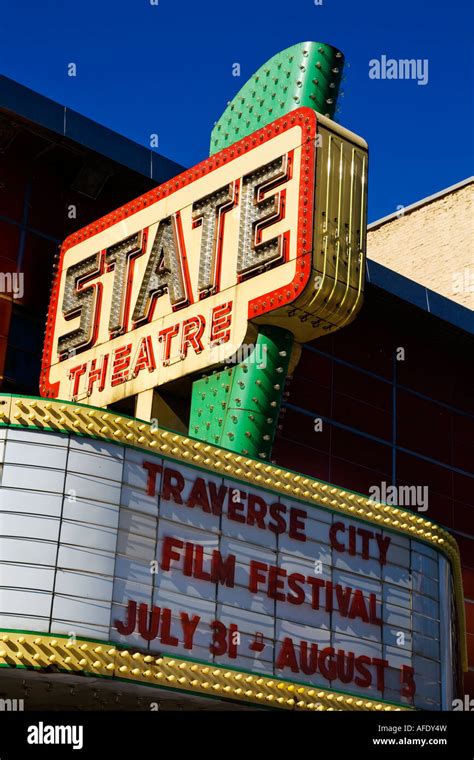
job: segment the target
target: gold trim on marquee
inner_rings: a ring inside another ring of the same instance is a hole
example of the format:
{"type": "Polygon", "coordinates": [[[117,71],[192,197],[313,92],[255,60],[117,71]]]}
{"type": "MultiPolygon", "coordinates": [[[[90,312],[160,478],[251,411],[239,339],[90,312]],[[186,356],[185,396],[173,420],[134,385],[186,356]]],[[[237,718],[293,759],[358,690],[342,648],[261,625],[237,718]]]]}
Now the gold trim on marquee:
{"type": "Polygon", "coordinates": [[[413,710],[413,708],[326,690],[319,687],[295,683],[274,677],[269,677],[164,655],[155,655],[134,650],[122,649],[110,643],[80,639],[73,641],[58,634],[4,631],[0,635],[0,668],[8,666],[39,669],[54,666],[67,673],[79,672],[87,675],[114,678],[144,685],[195,693],[199,695],[227,699],[262,706],[292,710],[329,711],[354,710],[385,712],[413,710]]]}
{"type": "Polygon", "coordinates": [[[254,460],[174,432],[152,427],[150,422],[119,415],[110,410],[44,398],[6,395],[0,396],[0,425],[59,432],[90,437],[152,451],[159,455],[209,470],[268,489],[313,505],[326,508],[399,532],[416,539],[423,540],[442,552],[451,561],[459,627],[460,650],[463,669],[467,671],[467,653],[464,602],[460,557],[457,543],[452,535],[432,521],[403,509],[375,502],[366,497],[262,461],[254,460]]]}

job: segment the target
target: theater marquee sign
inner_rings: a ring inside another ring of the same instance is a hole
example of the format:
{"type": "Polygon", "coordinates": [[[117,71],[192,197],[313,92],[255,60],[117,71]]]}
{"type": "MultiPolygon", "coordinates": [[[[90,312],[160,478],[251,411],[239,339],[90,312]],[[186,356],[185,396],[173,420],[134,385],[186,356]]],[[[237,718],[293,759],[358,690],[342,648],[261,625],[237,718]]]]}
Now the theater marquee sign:
{"type": "Polygon", "coordinates": [[[365,236],[366,150],[365,141],[304,107],[244,139],[67,239],[63,246],[48,319],[41,386],[42,395],[83,401],[99,406],[154,388],[184,375],[204,370],[233,355],[246,340],[250,321],[261,320],[291,329],[297,340],[308,340],[350,321],[359,308],[362,291],[365,236]]]}
{"type": "Polygon", "coordinates": [[[2,656],[6,664],[48,665],[50,660],[63,669],[210,694],[256,703],[260,700],[280,706],[326,705],[340,697],[342,707],[359,704],[370,710],[376,703],[446,710],[454,694],[453,674],[463,625],[456,621],[454,598],[462,616],[459,558],[454,540],[431,521],[319,482],[194,441],[102,410],[44,400],[3,397],[1,411],[6,432],[0,497],[9,507],[3,514],[4,552],[14,562],[3,566],[6,586],[21,584],[23,593],[3,592],[0,628],[32,632],[29,638],[7,633],[2,656]]]}
{"type": "MultiPolygon", "coordinates": [[[[336,518],[328,511],[305,509],[303,505],[267,492],[246,487],[232,479],[217,480],[202,473],[165,462],[143,458],[142,465],[147,474],[146,495],[159,500],[164,516],[172,510],[177,520],[158,519],[156,566],[156,586],[179,592],[170,606],[156,592],[153,605],[143,601],[143,596],[127,599],[125,613],[114,619],[113,628],[127,640],[132,635],[157,647],[178,647],[217,663],[224,662],[252,670],[301,678],[320,685],[336,684],[351,691],[370,689],[382,696],[385,690],[398,691],[398,697],[414,698],[416,691],[416,657],[389,656],[391,646],[396,653],[396,635],[387,625],[389,616],[384,611],[384,595],[388,609],[393,610],[397,591],[411,608],[412,593],[390,587],[389,579],[408,579],[410,573],[409,542],[402,548],[396,536],[360,523],[336,518]],[[189,603],[189,596],[201,598],[201,604],[189,603]]],[[[412,621],[400,608],[398,615],[403,619],[407,636],[412,621]]],[[[431,607],[439,609],[438,594],[431,607]]]]}

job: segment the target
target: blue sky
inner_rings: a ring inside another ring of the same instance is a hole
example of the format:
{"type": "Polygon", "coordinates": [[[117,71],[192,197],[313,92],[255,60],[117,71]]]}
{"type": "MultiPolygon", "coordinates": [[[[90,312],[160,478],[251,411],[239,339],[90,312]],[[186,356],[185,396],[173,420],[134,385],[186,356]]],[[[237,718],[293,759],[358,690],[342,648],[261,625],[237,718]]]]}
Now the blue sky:
{"type": "Polygon", "coordinates": [[[320,6],[313,0],[158,0],[158,5],[151,5],[150,0],[82,0],[75,2],[48,0],[8,3],[3,0],[0,30],[0,72],[149,147],[150,133],[159,134],[159,152],[189,167],[208,156],[210,131],[225,107],[251,74],[276,52],[300,41],[329,42],[342,50],[346,57],[344,92],[338,121],[367,139],[370,149],[369,218],[370,222],[468,177],[472,172],[473,61],[471,35],[474,14],[470,0],[398,0],[394,2],[375,0],[323,0],[320,6]],[[376,80],[369,78],[369,61],[384,56],[396,59],[428,59],[428,84],[419,86],[415,80],[376,80]],[[67,65],[76,63],[77,77],[67,76],[67,65]],[[232,64],[241,65],[241,78],[232,76],[232,64]]]}

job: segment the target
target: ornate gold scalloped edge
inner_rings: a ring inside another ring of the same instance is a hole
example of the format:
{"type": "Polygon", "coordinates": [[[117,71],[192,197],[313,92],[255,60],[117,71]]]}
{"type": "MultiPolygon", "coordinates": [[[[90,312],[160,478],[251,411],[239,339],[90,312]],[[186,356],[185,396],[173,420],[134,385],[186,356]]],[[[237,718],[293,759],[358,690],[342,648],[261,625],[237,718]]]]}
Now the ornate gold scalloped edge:
{"type": "Polygon", "coordinates": [[[51,634],[13,631],[1,631],[0,636],[0,667],[18,667],[40,669],[55,667],[63,672],[118,679],[139,684],[194,693],[199,695],[242,702],[252,705],[300,711],[343,711],[348,710],[386,712],[391,711],[409,711],[413,708],[341,693],[280,679],[276,677],[269,677],[163,655],[153,655],[146,652],[117,648],[113,644],[83,639],[72,640],[64,636],[51,634]]]}
{"type": "Polygon", "coordinates": [[[0,426],[12,426],[80,435],[153,451],[157,454],[254,484],[313,505],[324,507],[377,525],[381,528],[393,529],[410,537],[423,540],[444,553],[451,561],[459,626],[461,662],[464,670],[468,668],[463,586],[459,550],[455,539],[445,530],[430,520],[399,508],[375,502],[365,497],[319,481],[301,474],[291,472],[265,462],[252,459],[170,431],[155,428],[148,422],[115,414],[111,411],[68,402],[33,397],[0,395],[0,426]]]}

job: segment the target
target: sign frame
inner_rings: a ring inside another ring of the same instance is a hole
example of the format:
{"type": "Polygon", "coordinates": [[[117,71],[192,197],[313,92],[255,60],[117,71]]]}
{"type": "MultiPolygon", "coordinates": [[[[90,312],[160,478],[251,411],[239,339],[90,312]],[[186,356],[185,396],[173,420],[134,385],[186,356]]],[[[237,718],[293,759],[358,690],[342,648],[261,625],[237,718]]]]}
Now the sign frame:
{"type": "MultiPolygon", "coordinates": [[[[247,312],[247,331],[249,321],[289,306],[303,294],[312,274],[314,196],[316,169],[315,141],[319,116],[310,108],[301,108],[279,118],[267,126],[235,143],[160,186],[148,192],[69,236],[62,245],[54,281],[48,312],[40,378],[40,392],[43,397],[54,398],[58,397],[60,381],[50,380],[51,368],[61,362],[53,362],[55,325],[60,307],[59,299],[62,275],[64,271],[67,252],[77,244],[94,238],[98,234],[127,219],[156,202],[170,197],[178,190],[191,184],[200,177],[206,176],[243,155],[296,127],[301,130],[301,138],[298,142],[301,147],[300,178],[298,192],[298,223],[296,233],[296,251],[291,260],[295,265],[295,272],[291,282],[263,293],[249,300],[247,312]]],[[[138,391],[118,395],[116,400],[147,389],[143,388],[138,391]]],[[[125,332],[123,337],[134,335],[135,329],[125,332]]],[[[225,298],[225,289],[222,293],[225,298]]]]}
{"type": "MultiPolygon", "coordinates": [[[[78,404],[31,397],[0,395],[0,427],[59,432],[118,443],[145,452],[153,453],[194,468],[223,476],[229,476],[247,486],[262,487],[300,503],[310,509],[314,506],[332,511],[348,518],[354,518],[424,542],[446,557],[451,565],[456,607],[460,662],[463,669],[467,670],[467,650],[463,588],[459,549],[456,540],[443,528],[431,520],[400,508],[376,502],[367,497],[267,463],[249,458],[167,430],[156,428],[149,423],[115,414],[111,411],[78,404]]],[[[211,668],[210,664],[202,663],[203,667],[211,668]]]]}

